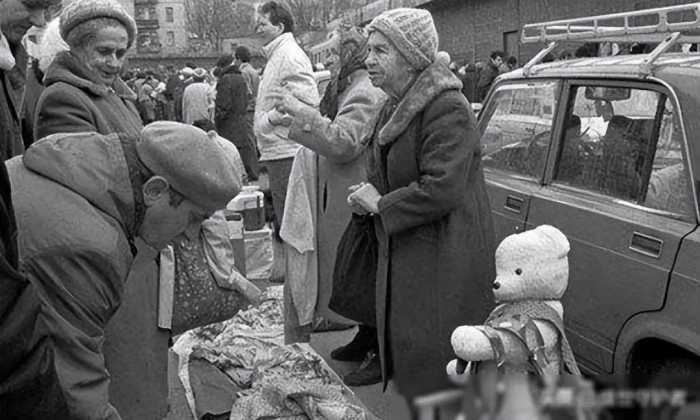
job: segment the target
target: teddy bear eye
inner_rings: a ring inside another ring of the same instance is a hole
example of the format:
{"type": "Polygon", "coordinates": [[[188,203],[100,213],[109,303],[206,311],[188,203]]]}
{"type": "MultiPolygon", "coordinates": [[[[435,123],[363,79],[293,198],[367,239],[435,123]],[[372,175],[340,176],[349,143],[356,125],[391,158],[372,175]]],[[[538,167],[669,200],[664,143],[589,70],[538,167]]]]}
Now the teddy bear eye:
{"type": "Polygon", "coordinates": [[[515,274],[517,275],[521,275],[522,273],[522,269],[518,268],[515,270],[515,274]]]}

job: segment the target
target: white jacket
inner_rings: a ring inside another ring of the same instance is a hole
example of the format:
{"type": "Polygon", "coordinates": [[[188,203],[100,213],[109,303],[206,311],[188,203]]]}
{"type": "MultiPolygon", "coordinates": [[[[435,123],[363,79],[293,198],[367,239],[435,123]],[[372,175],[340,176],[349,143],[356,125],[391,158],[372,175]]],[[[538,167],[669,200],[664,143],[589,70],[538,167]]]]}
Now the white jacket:
{"type": "Polygon", "coordinates": [[[308,57],[295,41],[291,33],[284,33],[263,47],[263,51],[268,60],[264,72],[260,81],[255,109],[254,130],[261,156],[260,161],[273,160],[294,157],[300,145],[288,139],[289,127],[271,125],[267,114],[274,109],[274,102],[269,94],[290,91],[298,98],[309,105],[317,107],[320,101],[311,63],[308,57]]]}

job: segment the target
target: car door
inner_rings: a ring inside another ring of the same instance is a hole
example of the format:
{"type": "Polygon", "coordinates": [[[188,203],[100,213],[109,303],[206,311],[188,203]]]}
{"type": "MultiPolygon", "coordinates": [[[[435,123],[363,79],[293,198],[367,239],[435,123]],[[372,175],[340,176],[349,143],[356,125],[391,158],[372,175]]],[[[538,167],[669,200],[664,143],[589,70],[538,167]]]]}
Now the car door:
{"type": "Polygon", "coordinates": [[[664,89],[654,84],[590,80],[565,85],[567,111],[562,117],[561,137],[555,144],[549,158],[545,186],[532,194],[527,228],[549,223],[563,231],[571,244],[569,286],[563,300],[567,332],[580,364],[597,372],[612,372],[613,353],[618,335],[626,321],[636,313],[662,309],[670,275],[682,238],[695,228],[695,212],[691,192],[687,156],[675,106],[664,89]]]}
{"type": "Polygon", "coordinates": [[[553,80],[518,81],[505,83],[496,86],[479,118],[479,126],[481,133],[481,154],[496,233],[498,241],[510,234],[522,231],[525,227],[532,192],[538,189],[543,178],[547,154],[549,148],[560,82],[553,80]]]}

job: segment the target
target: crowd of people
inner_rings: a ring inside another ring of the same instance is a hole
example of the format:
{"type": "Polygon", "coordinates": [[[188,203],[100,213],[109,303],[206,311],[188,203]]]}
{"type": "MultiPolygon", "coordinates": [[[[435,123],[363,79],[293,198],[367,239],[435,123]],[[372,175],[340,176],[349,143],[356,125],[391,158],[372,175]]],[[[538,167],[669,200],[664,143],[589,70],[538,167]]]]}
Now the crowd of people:
{"type": "MultiPolygon", "coordinates": [[[[46,29],[41,56],[28,61],[20,40],[31,25],[44,26],[44,12],[55,0],[3,0],[0,4],[0,21],[3,33],[0,55],[14,58],[12,65],[1,62],[0,114],[2,159],[0,217],[0,411],[4,418],[157,419],[167,414],[167,355],[171,332],[157,326],[158,251],[181,234],[197,239],[201,222],[225,207],[247,181],[255,181],[265,168],[279,237],[290,243],[299,243],[288,218],[295,215],[296,188],[311,178],[314,200],[315,289],[307,295],[309,278],[288,271],[285,283],[285,334],[288,342],[308,341],[316,313],[361,324],[353,341],[333,352],[334,359],[366,362],[344,379],[350,386],[393,381],[401,394],[410,399],[449,386],[444,365],[454,357],[449,336],[457,326],[483,322],[493,305],[494,233],[481,165],[477,124],[458,74],[438,50],[438,33],[428,10],[401,8],[381,13],[366,29],[344,28],[337,33],[338,55],[327,89],[319,93],[310,60],[293,36],[294,22],[289,10],[272,0],[261,5],[256,12],[256,31],[263,40],[266,65],[261,75],[250,63],[250,52],[244,47],[222,57],[211,72],[192,63],[181,69],[124,70],[125,59],[138,33],[134,19],[115,0],[73,0],[46,29]],[[354,261],[354,254],[338,255],[352,224],[368,233],[374,250],[367,261],[354,261]],[[339,289],[333,279],[349,277],[336,268],[341,260],[370,270],[339,289]]],[[[493,54],[479,81],[479,95],[485,95],[506,56],[493,54]]]]}

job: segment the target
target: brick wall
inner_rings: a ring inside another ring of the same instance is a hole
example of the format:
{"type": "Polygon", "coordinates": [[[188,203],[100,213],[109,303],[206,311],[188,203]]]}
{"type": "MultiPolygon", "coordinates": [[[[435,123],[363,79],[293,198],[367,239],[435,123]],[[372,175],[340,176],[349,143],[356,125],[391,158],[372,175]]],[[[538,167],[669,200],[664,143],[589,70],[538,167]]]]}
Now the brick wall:
{"type": "MultiPolygon", "coordinates": [[[[620,12],[672,5],[687,4],[691,0],[435,0],[423,6],[432,12],[440,37],[440,48],[448,52],[458,63],[471,62],[486,59],[491,51],[504,49],[504,32],[519,31],[523,24],[545,21],[620,12]]],[[[525,62],[539,51],[544,46],[539,44],[517,45],[519,63],[525,62]]]]}

